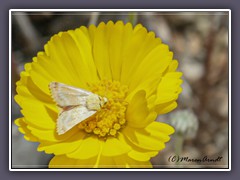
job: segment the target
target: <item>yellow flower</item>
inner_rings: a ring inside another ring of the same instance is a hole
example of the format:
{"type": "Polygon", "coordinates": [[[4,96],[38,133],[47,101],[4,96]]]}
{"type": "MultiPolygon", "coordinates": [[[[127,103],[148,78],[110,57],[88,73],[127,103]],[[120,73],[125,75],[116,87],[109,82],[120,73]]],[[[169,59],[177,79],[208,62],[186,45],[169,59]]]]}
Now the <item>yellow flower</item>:
{"type": "Polygon", "coordinates": [[[169,125],[155,121],[158,114],[166,114],[178,106],[176,101],[181,90],[181,72],[176,72],[178,64],[173,58],[173,53],[169,51],[168,46],[162,43],[160,39],[155,37],[154,32],[149,32],[140,24],[134,27],[129,23],[124,25],[122,21],[114,23],[110,21],[106,24],[101,22],[96,28],[93,24],[88,28],[82,26],[76,30],[72,30],[54,35],[44,48],[44,52],[39,52],[32,62],[25,65],[25,70],[21,74],[21,79],[17,83],[17,94],[14,99],[21,106],[23,117],[14,121],[24,135],[25,139],[30,141],[39,142],[38,150],[55,155],[48,165],[52,168],[64,167],[68,168],[83,167],[151,167],[150,158],[156,156],[158,152],[165,148],[165,142],[169,141],[169,136],[175,130],[169,125]],[[78,124],[61,136],[56,133],[56,121],[58,117],[58,109],[51,96],[48,86],[51,81],[59,82],[90,91],[101,96],[107,97],[108,103],[86,122],[78,124]]]}

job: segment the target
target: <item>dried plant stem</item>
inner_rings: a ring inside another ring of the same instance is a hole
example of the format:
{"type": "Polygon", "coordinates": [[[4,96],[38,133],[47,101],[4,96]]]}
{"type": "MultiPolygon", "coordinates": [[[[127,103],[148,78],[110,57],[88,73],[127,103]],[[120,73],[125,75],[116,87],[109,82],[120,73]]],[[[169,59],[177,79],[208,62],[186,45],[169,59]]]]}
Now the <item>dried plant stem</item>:
{"type": "Polygon", "coordinates": [[[92,12],[90,16],[89,22],[88,25],[92,25],[90,24],[96,25],[99,17],[99,14],[101,13],[97,12],[92,12]]]}
{"type": "Polygon", "coordinates": [[[133,26],[135,26],[137,22],[137,12],[130,12],[128,15],[128,20],[131,24],[132,23],[133,26]]]}
{"type": "Polygon", "coordinates": [[[40,40],[39,35],[37,31],[31,22],[29,17],[26,13],[22,12],[23,13],[19,14],[13,16],[19,28],[21,33],[25,40],[27,44],[27,47],[29,51],[34,51],[38,50],[41,41],[40,40]]]}
{"type": "MultiPolygon", "coordinates": [[[[180,157],[182,153],[183,144],[184,140],[183,134],[178,132],[177,134],[176,132],[175,139],[176,137],[175,142],[175,154],[180,157]]],[[[180,161],[176,161],[176,165],[179,165],[180,161]]]]}
{"type": "Polygon", "coordinates": [[[12,66],[12,92],[15,96],[16,92],[16,82],[18,81],[20,77],[17,71],[17,67],[13,54],[12,56],[11,62],[12,66]]]}

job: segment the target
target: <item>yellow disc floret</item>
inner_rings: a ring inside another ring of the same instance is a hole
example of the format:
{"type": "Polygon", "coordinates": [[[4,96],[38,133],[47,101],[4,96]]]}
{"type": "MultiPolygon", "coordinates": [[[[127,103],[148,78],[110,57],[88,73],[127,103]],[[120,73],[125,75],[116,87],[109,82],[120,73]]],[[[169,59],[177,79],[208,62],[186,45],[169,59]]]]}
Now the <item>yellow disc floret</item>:
{"type": "Polygon", "coordinates": [[[126,96],[128,89],[126,86],[122,86],[118,81],[116,81],[103,80],[98,83],[94,84],[89,84],[89,87],[92,92],[102,97],[106,97],[108,100],[98,112],[92,117],[86,121],[80,123],[79,128],[84,130],[85,132],[94,134],[101,138],[102,137],[112,136],[116,136],[118,131],[125,126],[126,122],[126,120],[125,115],[128,103],[124,100],[126,96]]]}

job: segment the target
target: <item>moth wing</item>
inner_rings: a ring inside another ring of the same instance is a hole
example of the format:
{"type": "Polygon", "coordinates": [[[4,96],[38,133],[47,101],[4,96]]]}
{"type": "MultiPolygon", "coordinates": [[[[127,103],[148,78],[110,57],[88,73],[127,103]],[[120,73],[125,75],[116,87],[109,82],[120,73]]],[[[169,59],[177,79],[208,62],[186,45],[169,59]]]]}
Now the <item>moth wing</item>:
{"type": "Polygon", "coordinates": [[[69,106],[73,106],[80,105],[85,106],[86,104],[86,98],[93,93],[90,92],[82,89],[71,86],[61,83],[56,82],[52,82],[49,84],[49,88],[51,92],[52,97],[57,104],[58,106],[62,107],[69,106]]]}
{"type": "Polygon", "coordinates": [[[63,134],[72,128],[76,125],[83,121],[89,117],[95,114],[97,111],[87,109],[86,107],[82,106],[76,106],[78,107],[73,107],[73,108],[68,110],[64,110],[60,113],[58,118],[57,121],[57,132],[59,135],[63,134]]]}

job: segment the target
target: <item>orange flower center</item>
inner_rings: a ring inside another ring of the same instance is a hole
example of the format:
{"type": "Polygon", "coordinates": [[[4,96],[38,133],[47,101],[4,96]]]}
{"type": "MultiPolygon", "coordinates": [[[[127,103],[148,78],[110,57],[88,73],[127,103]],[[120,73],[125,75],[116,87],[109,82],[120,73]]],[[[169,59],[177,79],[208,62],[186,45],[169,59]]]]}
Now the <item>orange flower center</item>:
{"type": "Polygon", "coordinates": [[[128,103],[124,100],[126,96],[128,90],[127,86],[123,86],[117,81],[102,80],[98,83],[94,84],[89,84],[90,91],[102,97],[106,97],[108,99],[107,103],[103,105],[103,106],[95,115],[91,117],[87,120],[79,124],[79,128],[84,130],[84,131],[88,133],[97,135],[99,137],[116,136],[118,131],[124,127],[126,123],[126,120],[125,115],[128,103]]]}

